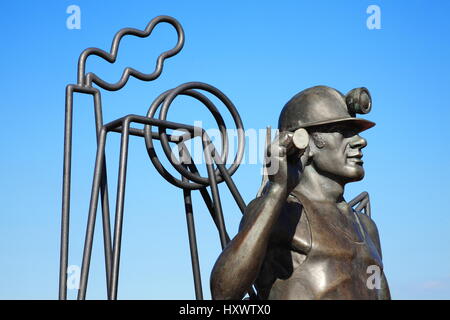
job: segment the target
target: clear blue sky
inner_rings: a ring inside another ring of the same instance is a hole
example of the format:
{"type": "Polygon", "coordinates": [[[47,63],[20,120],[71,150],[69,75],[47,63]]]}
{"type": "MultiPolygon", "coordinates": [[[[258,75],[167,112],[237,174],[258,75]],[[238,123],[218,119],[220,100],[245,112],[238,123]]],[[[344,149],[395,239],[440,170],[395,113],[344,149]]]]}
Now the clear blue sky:
{"type": "MultiPolygon", "coordinates": [[[[114,33],[124,27],[144,28],[150,19],[161,14],[171,15],[181,21],[186,34],[186,45],[179,55],[167,61],[161,78],[151,84],[132,79],[122,91],[103,94],[105,122],[130,113],[145,114],[149,105],[159,93],[187,81],[204,81],[220,88],[237,105],[246,128],[263,128],[267,125],[276,126],[279,111],[288,99],[302,89],[319,84],[329,85],[345,92],[355,87],[366,86],[373,95],[373,110],[367,117],[378,125],[363,134],[370,144],[365,150],[366,179],[347,187],[348,200],[365,189],[371,196],[373,216],[379,227],[383,249],[385,270],[394,299],[450,299],[450,210],[446,202],[450,198],[449,104],[450,74],[450,3],[446,1],[244,1],[19,1],[2,1],[0,7],[0,21],[2,28],[1,70],[0,187],[0,298],[55,299],[58,293],[59,241],[65,85],[76,82],[76,63],[81,51],[91,46],[108,50],[114,33]],[[71,3],[81,7],[81,30],[66,29],[67,8],[71,3]],[[371,3],[381,7],[381,30],[368,30],[366,9],[371,3]]],[[[165,182],[149,163],[142,139],[131,138],[119,298],[159,298],[192,299],[194,295],[181,191],[165,182]]],[[[70,265],[80,265],[95,151],[92,102],[89,98],[78,95],[75,100],[75,112],[70,265]]],[[[118,79],[124,67],[130,65],[141,70],[151,70],[158,53],[174,44],[175,34],[170,27],[156,28],[154,37],[146,39],[126,38],[115,65],[93,58],[86,67],[111,81],[118,79]]],[[[194,199],[204,291],[209,298],[209,273],[220,250],[218,235],[198,195],[194,199]]],[[[101,233],[97,231],[87,298],[105,298],[101,233]]],[[[260,165],[245,164],[239,169],[234,177],[247,203],[253,198],[259,186],[260,165]]],[[[199,107],[180,104],[169,113],[170,119],[190,123],[202,119],[207,126],[210,116],[199,107]]],[[[236,234],[240,214],[226,189],[220,188],[229,234],[236,234]]],[[[109,176],[116,176],[118,135],[109,140],[109,176]]],[[[75,297],[75,290],[70,290],[69,298],[75,297]]],[[[115,190],[114,178],[110,190],[115,190]]]]}

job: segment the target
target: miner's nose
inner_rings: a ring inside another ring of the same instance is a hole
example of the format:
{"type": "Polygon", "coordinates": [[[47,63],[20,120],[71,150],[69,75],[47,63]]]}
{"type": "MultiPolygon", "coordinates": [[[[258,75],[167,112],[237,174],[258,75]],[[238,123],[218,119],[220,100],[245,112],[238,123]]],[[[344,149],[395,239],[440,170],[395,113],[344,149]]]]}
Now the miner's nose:
{"type": "Polygon", "coordinates": [[[351,138],[350,145],[353,148],[357,148],[361,149],[367,146],[367,140],[363,138],[359,135],[355,135],[351,138]]]}

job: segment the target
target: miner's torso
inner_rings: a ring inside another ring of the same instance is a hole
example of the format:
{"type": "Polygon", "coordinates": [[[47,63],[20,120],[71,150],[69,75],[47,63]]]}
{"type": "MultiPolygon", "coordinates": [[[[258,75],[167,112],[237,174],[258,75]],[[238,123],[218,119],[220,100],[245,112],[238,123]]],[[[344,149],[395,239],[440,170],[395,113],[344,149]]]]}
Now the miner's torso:
{"type": "Polygon", "coordinates": [[[259,276],[256,282],[259,296],[265,299],[378,299],[382,293],[377,289],[367,285],[370,274],[367,267],[382,269],[381,257],[366,228],[357,214],[350,209],[343,212],[333,203],[302,201],[303,205],[296,201],[289,201],[281,213],[277,223],[274,227],[268,251],[259,276]]]}

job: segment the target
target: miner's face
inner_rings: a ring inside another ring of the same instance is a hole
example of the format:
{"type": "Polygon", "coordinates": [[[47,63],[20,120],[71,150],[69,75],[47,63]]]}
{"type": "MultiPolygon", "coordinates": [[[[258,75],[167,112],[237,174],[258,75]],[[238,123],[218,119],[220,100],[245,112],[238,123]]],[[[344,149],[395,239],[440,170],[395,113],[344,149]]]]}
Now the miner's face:
{"type": "Polygon", "coordinates": [[[367,141],[358,134],[356,129],[347,124],[337,124],[333,125],[327,125],[313,130],[312,135],[312,143],[310,144],[312,157],[312,164],[315,168],[317,172],[328,176],[339,182],[346,183],[361,180],[364,176],[363,162],[362,157],[363,155],[361,150],[367,145],[367,141]]]}

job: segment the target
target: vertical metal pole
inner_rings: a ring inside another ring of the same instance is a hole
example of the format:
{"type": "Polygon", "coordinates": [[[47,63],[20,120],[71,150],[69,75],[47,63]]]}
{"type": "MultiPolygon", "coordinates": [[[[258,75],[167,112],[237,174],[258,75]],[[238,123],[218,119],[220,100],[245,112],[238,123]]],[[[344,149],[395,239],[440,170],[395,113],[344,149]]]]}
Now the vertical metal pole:
{"type": "Polygon", "coordinates": [[[129,127],[130,123],[128,119],[123,120],[122,128],[121,143],[120,158],[118,180],[116,204],[115,226],[114,231],[113,261],[111,275],[111,292],[110,299],[115,300],[117,299],[120,260],[121,240],[122,234],[123,216],[125,193],[127,162],[128,151],[129,133],[129,127]]]}
{"type": "MultiPolygon", "coordinates": [[[[199,189],[199,190],[205,204],[217,228],[219,229],[219,226],[215,211],[214,210],[214,205],[208,192],[205,186],[199,189]]],[[[185,147],[184,143],[180,143],[178,144],[181,148],[184,156],[186,160],[185,163],[186,163],[189,170],[194,173],[198,173],[198,170],[190,154],[188,149],[185,147]]],[[[225,235],[227,243],[231,240],[230,239],[227,233],[225,231],[225,235]]]]}
{"type": "Polygon", "coordinates": [[[95,224],[99,193],[103,168],[106,137],[106,131],[102,129],[100,132],[99,141],[97,148],[96,160],[92,187],[87,226],[85,240],[81,273],[80,280],[80,286],[78,294],[78,300],[84,300],[86,296],[88,278],[90,263],[92,249],[95,224]]]}
{"type": "Polygon", "coordinates": [[[64,140],[63,180],[62,201],[61,235],[60,256],[59,292],[59,299],[63,300],[67,299],[67,279],[68,257],[69,235],[69,221],[70,199],[70,187],[71,183],[70,179],[71,173],[71,158],[72,136],[72,124],[73,102],[73,91],[70,85],[66,87],[65,106],[65,117],[64,140]]]}
{"type": "Polygon", "coordinates": [[[202,289],[200,269],[199,262],[198,250],[197,245],[195,228],[192,205],[191,190],[183,189],[187,225],[191,257],[192,268],[194,281],[195,293],[197,300],[203,300],[203,296],[202,289]]]}
{"type": "MultiPolygon", "coordinates": [[[[109,300],[110,294],[110,283],[112,256],[111,231],[109,203],[107,177],[106,162],[106,158],[104,154],[103,156],[104,160],[102,164],[102,173],[100,189],[101,189],[102,217],[103,229],[104,247],[106,276],[107,294],[109,300]]],[[[103,124],[102,109],[101,99],[100,92],[98,91],[94,93],[94,100],[95,118],[96,126],[97,144],[98,146],[100,132],[103,124]]]]}
{"type": "Polygon", "coordinates": [[[103,234],[104,244],[105,266],[106,276],[107,294],[109,299],[110,293],[111,272],[112,256],[112,249],[111,230],[110,217],[108,193],[107,185],[106,166],[105,160],[102,165],[102,176],[100,188],[101,195],[102,209],[102,216],[103,234]]]}
{"type": "MultiPolygon", "coordinates": [[[[193,207],[192,203],[191,190],[187,189],[183,189],[183,192],[185,208],[189,242],[191,258],[192,269],[194,281],[195,294],[197,300],[203,300],[202,286],[200,269],[198,251],[193,212],[193,207]]],[[[180,159],[184,167],[187,168],[187,164],[190,160],[187,154],[188,150],[184,147],[184,143],[180,142],[178,145],[180,159]]],[[[188,182],[188,179],[182,175],[182,181],[188,182]]]]}

